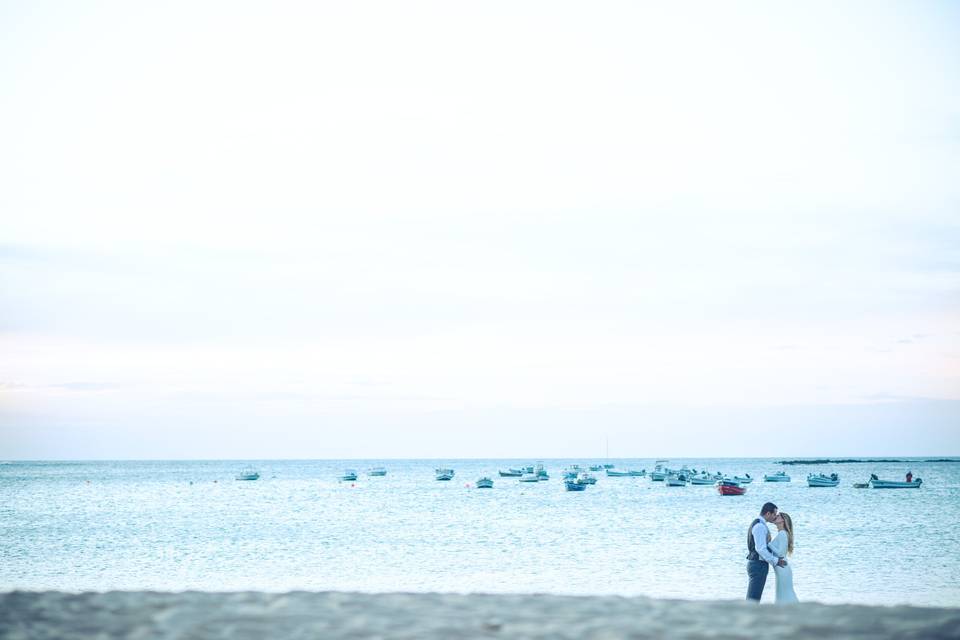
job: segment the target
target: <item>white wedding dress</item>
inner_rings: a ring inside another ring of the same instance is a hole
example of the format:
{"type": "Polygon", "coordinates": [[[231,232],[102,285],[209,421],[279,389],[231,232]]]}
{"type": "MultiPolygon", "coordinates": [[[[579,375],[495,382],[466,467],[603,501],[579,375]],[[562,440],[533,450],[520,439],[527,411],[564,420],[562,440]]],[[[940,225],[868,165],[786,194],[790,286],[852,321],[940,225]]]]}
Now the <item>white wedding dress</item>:
{"type": "MultiPolygon", "coordinates": [[[[786,567],[774,566],[774,570],[776,577],[776,604],[785,604],[798,602],[793,585],[792,561],[788,559],[786,567]]],[[[780,530],[767,545],[770,551],[780,558],[785,558],[788,544],[788,539],[786,531],[780,530]]]]}

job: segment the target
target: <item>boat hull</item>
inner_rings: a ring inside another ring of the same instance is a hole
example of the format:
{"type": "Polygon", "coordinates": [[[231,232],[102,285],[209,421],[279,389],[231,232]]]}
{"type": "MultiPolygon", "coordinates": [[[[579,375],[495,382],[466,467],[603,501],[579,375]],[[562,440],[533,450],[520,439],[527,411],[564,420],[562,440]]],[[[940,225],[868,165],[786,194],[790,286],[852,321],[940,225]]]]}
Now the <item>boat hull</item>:
{"type": "Polygon", "coordinates": [[[839,478],[833,478],[822,476],[808,476],[808,487],[823,487],[827,488],[839,486],[839,478]]]}
{"type": "Polygon", "coordinates": [[[870,485],[875,489],[896,489],[919,488],[923,482],[920,478],[909,483],[905,482],[878,480],[871,480],[870,485]]]}
{"type": "Polygon", "coordinates": [[[741,486],[725,484],[722,483],[717,485],[718,491],[721,496],[731,496],[744,495],[746,492],[746,488],[741,486]]]}
{"type": "Polygon", "coordinates": [[[479,489],[493,489],[493,481],[489,479],[481,479],[476,482],[476,487],[479,489]]]}
{"type": "Polygon", "coordinates": [[[771,475],[764,475],[764,482],[791,482],[791,478],[789,476],[771,475]]]}
{"type": "Polygon", "coordinates": [[[567,491],[584,491],[587,485],[585,483],[581,483],[574,481],[566,481],[565,486],[567,491]]]}

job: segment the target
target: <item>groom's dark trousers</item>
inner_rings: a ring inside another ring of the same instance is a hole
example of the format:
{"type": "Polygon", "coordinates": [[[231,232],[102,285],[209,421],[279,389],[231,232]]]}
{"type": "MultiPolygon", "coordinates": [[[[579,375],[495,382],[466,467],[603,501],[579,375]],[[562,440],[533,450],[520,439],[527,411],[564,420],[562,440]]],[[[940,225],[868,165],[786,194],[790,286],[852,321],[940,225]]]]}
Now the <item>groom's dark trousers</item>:
{"type": "Polygon", "coordinates": [[[769,569],[769,565],[766,561],[750,559],[747,563],[747,572],[749,580],[747,595],[748,600],[760,601],[764,588],[769,569]]]}

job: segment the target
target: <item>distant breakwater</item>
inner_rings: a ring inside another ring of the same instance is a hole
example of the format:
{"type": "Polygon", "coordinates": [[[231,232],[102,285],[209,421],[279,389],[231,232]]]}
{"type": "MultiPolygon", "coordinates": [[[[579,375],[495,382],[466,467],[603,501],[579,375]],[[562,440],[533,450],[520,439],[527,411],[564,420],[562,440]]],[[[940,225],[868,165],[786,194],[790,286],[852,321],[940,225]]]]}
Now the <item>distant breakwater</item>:
{"type": "Polygon", "coordinates": [[[787,465],[812,465],[835,464],[860,463],[901,463],[905,464],[918,463],[960,463],[960,459],[954,458],[920,459],[851,459],[809,459],[781,460],[778,464],[787,465]]]}

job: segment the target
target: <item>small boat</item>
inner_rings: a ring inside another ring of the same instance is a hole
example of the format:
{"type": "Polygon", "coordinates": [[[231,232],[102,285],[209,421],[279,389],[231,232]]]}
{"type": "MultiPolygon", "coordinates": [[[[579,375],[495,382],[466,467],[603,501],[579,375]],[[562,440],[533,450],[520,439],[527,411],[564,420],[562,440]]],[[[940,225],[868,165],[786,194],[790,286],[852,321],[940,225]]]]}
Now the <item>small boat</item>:
{"type": "Polygon", "coordinates": [[[605,472],[606,476],[611,477],[628,477],[632,474],[628,471],[618,471],[614,469],[606,469],[605,472]]]}
{"type": "Polygon", "coordinates": [[[357,475],[356,471],[348,469],[338,478],[342,481],[357,481],[357,475]]]}
{"type": "Polygon", "coordinates": [[[376,467],[368,470],[367,472],[368,476],[379,477],[386,476],[387,472],[385,468],[381,467],[376,467]]]}
{"type": "Polygon", "coordinates": [[[501,469],[498,474],[502,477],[519,477],[523,475],[523,470],[510,468],[505,471],[501,469]]]}
{"type": "Polygon", "coordinates": [[[610,469],[614,468],[614,465],[612,464],[606,463],[601,466],[605,469],[610,469]]]}
{"type": "Polygon", "coordinates": [[[686,486],[687,482],[687,477],[682,474],[669,474],[666,479],[666,486],[686,486]]]}
{"type": "Polygon", "coordinates": [[[854,483],[853,486],[854,488],[861,489],[869,488],[870,487],[870,483],[868,482],[866,483],[854,483]]]}
{"type": "Polygon", "coordinates": [[[642,477],[646,476],[646,471],[645,469],[643,470],[630,470],[627,472],[629,476],[634,477],[642,477]]]}
{"type": "Polygon", "coordinates": [[[690,478],[690,485],[715,485],[718,479],[705,473],[700,475],[694,476],[690,478]]]}
{"type": "Polygon", "coordinates": [[[519,478],[519,482],[535,483],[541,481],[538,475],[534,473],[525,473],[519,478]]]}
{"type": "Polygon", "coordinates": [[[592,465],[589,467],[590,471],[591,471],[595,472],[603,470],[603,465],[592,465]]]}
{"type": "Polygon", "coordinates": [[[249,467],[244,469],[236,476],[236,480],[241,481],[254,481],[259,479],[260,475],[258,471],[249,467]]]}
{"type": "Polygon", "coordinates": [[[568,480],[564,483],[567,491],[584,491],[587,485],[586,483],[582,483],[576,480],[568,480]]]}
{"type": "Polygon", "coordinates": [[[453,479],[455,472],[453,469],[445,468],[436,468],[435,471],[435,477],[437,481],[449,481],[453,479]]]}
{"type": "Polygon", "coordinates": [[[722,480],[717,483],[718,492],[721,496],[736,495],[744,495],[746,492],[746,488],[734,481],[730,480],[722,480]]]}
{"type": "Polygon", "coordinates": [[[576,481],[582,484],[596,484],[597,480],[596,477],[589,473],[585,472],[580,472],[577,477],[576,481]]]}
{"type": "Polygon", "coordinates": [[[549,476],[542,463],[538,463],[536,466],[535,471],[538,481],[545,481],[549,480],[549,476]]]}
{"type": "Polygon", "coordinates": [[[743,476],[734,476],[733,479],[736,482],[740,484],[747,484],[752,483],[753,479],[748,473],[743,476]]]}
{"type": "Polygon", "coordinates": [[[650,472],[649,476],[652,481],[664,481],[669,472],[669,469],[664,469],[659,460],[653,471],[650,472]]]}
{"type": "Polygon", "coordinates": [[[774,474],[764,474],[764,482],[790,482],[791,480],[790,476],[786,474],[783,470],[774,474]]]}
{"type": "Polygon", "coordinates": [[[922,478],[916,478],[910,482],[900,481],[881,480],[874,474],[871,475],[870,485],[875,489],[888,489],[911,488],[919,488],[922,483],[922,478]]]}
{"type": "Polygon", "coordinates": [[[488,477],[481,477],[476,482],[476,488],[481,489],[488,489],[493,488],[493,480],[488,477]]]}
{"type": "Polygon", "coordinates": [[[808,474],[807,479],[809,487],[835,487],[839,485],[839,478],[837,474],[833,473],[829,476],[825,474],[812,474],[808,474]]]}

